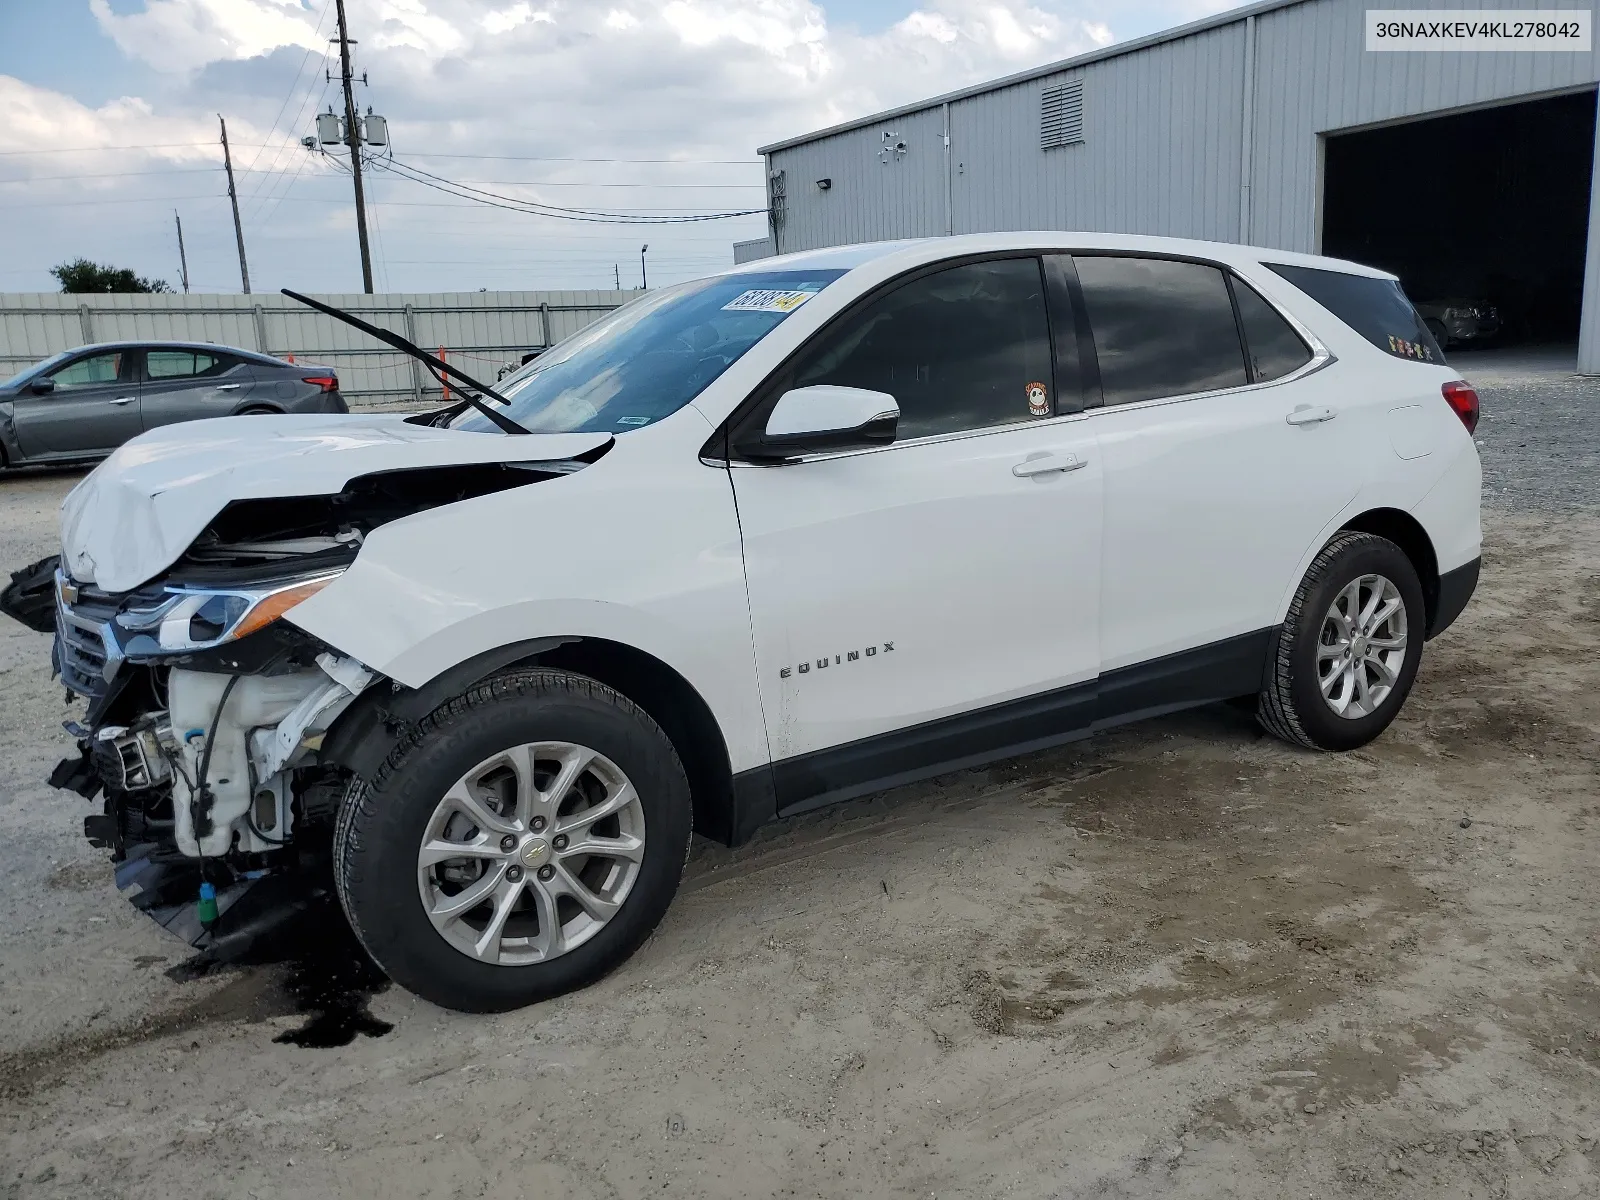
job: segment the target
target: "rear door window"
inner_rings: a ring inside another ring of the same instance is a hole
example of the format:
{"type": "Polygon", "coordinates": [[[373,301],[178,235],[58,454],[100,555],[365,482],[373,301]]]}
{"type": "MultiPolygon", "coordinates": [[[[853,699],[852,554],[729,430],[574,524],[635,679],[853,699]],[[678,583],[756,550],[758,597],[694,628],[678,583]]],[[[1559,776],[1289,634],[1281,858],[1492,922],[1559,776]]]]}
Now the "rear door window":
{"type": "Polygon", "coordinates": [[[1241,386],[1248,383],[1244,355],[1226,279],[1220,269],[1207,264],[1141,257],[1073,256],[1095,344],[1104,404],[1115,405],[1241,386]]]}
{"type": "Polygon", "coordinates": [[[1397,281],[1305,266],[1267,263],[1263,264],[1314,299],[1368,341],[1393,357],[1434,364],[1444,364],[1445,357],[1397,281]]]}
{"type": "Polygon", "coordinates": [[[149,350],[146,354],[146,377],[153,380],[206,377],[222,373],[234,360],[222,355],[189,350],[149,350]]]}
{"type": "Polygon", "coordinates": [[[1281,315],[1249,285],[1235,277],[1233,287],[1246,346],[1253,382],[1265,382],[1281,378],[1294,372],[1312,360],[1312,351],[1281,315]]]}

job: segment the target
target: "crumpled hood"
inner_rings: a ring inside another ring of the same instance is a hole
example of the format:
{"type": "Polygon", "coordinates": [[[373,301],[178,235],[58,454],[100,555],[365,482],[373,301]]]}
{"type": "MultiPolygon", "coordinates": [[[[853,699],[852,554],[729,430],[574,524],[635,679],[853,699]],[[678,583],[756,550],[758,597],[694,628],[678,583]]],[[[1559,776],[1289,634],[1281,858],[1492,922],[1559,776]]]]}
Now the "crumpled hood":
{"type": "Polygon", "coordinates": [[[67,495],[61,507],[62,561],[71,577],[114,593],[134,589],[170,567],[227,504],[238,499],[336,494],[358,476],[396,469],[488,463],[517,463],[567,460],[608,443],[606,433],[510,435],[466,432],[407,424],[403,415],[245,415],[179,424],[142,434],[120,447],[67,495]]]}

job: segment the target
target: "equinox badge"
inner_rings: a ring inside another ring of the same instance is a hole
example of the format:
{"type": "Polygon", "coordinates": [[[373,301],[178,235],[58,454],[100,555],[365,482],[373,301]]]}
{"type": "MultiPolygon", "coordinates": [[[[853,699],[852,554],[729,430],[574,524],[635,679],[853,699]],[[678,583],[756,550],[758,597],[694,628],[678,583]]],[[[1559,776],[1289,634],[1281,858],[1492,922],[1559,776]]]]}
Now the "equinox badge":
{"type": "MultiPolygon", "coordinates": [[[[833,655],[830,659],[827,655],[813,661],[804,661],[792,667],[788,666],[781,667],[779,671],[780,678],[788,678],[795,673],[803,674],[811,672],[814,664],[816,669],[824,669],[832,665],[858,661],[864,656],[870,658],[880,654],[880,644],[868,645],[864,650],[853,650],[833,655]]],[[[894,644],[891,640],[881,644],[881,653],[893,652],[894,644]]]]}

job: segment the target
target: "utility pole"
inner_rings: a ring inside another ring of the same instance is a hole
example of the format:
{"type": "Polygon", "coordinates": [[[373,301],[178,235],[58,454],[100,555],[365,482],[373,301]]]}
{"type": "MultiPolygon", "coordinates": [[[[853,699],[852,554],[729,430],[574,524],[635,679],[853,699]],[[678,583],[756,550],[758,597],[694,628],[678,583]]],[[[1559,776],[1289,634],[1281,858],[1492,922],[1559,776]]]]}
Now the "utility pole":
{"type": "Polygon", "coordinates": [[[174,215],[176,226],[178,247],[180,255],[181,278],[183,291],[186,295],[190,290],[185,251],[180,217],[178,212],[175,208],[174,215]]]}
{"type": "Polygon", "coordinates": [[[614,262],[614,290],[620,291],[620,265],[614,262]]]}
{"type": "Polygon", "coordinates": [[[344,0],[336,0],[347,138],[350,151],[364,292],[373,294],[373,280],[369,248],[361,160],[362,139],[359,120],[353,96],[353,76],[344,0]]]}
{"type": "Polygon", "coordinates": [[[221,130],[221,142],[224,150],[228,189],[236,235],[242,282],[243,293],[249,295],[251,291],[244,243],[231,161],[231,154],[227,137],[225,121],[218,113],[221,130]]]}
{"type": "Polygon", "coordinates": [[[641,245],[641,278],[642,286],[641,290],[647,290],[648,287],[646,269],[645,256],[648,249],[648,244],[641,245]]]}

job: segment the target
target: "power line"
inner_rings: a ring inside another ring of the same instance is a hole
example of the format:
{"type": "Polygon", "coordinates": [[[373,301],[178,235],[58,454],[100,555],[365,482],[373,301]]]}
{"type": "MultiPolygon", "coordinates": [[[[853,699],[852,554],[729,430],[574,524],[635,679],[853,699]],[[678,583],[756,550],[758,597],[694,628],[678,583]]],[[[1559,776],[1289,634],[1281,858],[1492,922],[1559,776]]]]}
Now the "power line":
{"type": "Polygon", "coordinates": [[[437,152],[419,152],[411,152],[411,157],[495,161],[633,164],[708,165],[764,165],[764,159],[738,160],[637,158],[617,157],[591,158],[508,155],[479,155],[437,152]]]}
{"type": "Polygon", "coordinates": [[[169,168],[147,171],[110,172],[10,179],[0,180],[0,185],[11,185],[28,183],[66,181],[158,175],[221,172],[224,168],[220,165],[198,168],[169,168]]]}
{"type": "MultiPolygon", "coordinates": [[[[330,83],[325,73],[325,83],[318,89],[313,75],[282,143],[276,148],[268,165],[268,176],[257,183],[252,191],[251,206],[257,216],[289,171],[287,167],[281,165],[285,151],[300,150],[300,142],[293,132],[301,126],[308,105],[314,107],[319,104],[330,83]]],[[[294,160],[296,176],[303,166],[304,154],[294,160]]],[[[327,57],[325,51],[320,62],[326,67],[327,57]]]]}
{"type": "MultiPolygon", "coordinates": [[[[111,146],[107,145],[75,148],[58,148],[0,151],[0,156],[103,152],[123,152],[159,149],[190,148],[212,148],[216,144],[211,142],[191,142],[187,143],[169,143],[128,146],[111,146]]],[[[240,143],[242,149],[255,148],[254,144],[240,143]]]]}
{"type": "Polygon", "coordinates": [[[550,188],[562,187],[571,188],[625,188],[715,190],[764,190],[764,184],[695,183],[610,182],[592,181],[494,180],[459,181],[460,187],[470,184],[487,184],[497,186],[520,186],[550,188]]]}
{"type": "MultiPolygon", "coordinates": [[[[278,124],[297,90],[306,67],[315,49],[315,46],[306,48],[302,61],[266,136],[269,144],[277,130],[278,124]]],[[[325,0],[324,6],[312,31],[313,38],[320,37],[323,23],[326,18],[329,5],[333,0],[325,0]]],[[[256,152],[246,170],[251,169],[266,147],[265,143],[256,152]]],[[[323,54],[325,59],[326,53],[325,48],[323,54]]],[[[274,163],[278,159],[275,154],[274,163]]]]}
{"type": "MultiPolygon", "coordinates": [[[[258,211],[257,227],[264,228],[274,215],[297,183],[308,162],[312,160],[312,155],[308,152],[297,164],[293,173],[286,176],[286,182],[276,190],[276,195],[271,199],[270,206],[258,211]]],[[[318,104],[322,98],[319,94],[318,104]]],[[[327,86],[325,82],[324,95],[327,86]]]]}
{"type": "MultiPolygon", "coordinates": [[[[263,223],[275,212],[282,198],[291,190],[303,171],[311,154],[303,153],[298,159],[292,173],[286,170],[278,179],[265,183],[256,189],[253,195],[254,218],[263,223]]],[[[325,81],[320,91],[316,91],[314,77],[305,98],[295,116],[293,127],[298,128],[303,120],[308,104],[314,108],[320,105],[322,99],[331,84],[331,80],[325,76],[325,81]],[[311,100],[315,90],[315,101],[311,100]]],[[[273,157],[272,165],[275,170],[283,152],[281,148],[273,157]]],[[[285,144],[299,147],[299,142],[291,140],[285,144]]],[[[322,60],[326,64],[326,53],[322,60]]]]}
{"type": "MultiPolygon", "coordinates": [[[[628,188],[705,190],[762,189],[762,184],[720,183],[571,181],[521,180],[470,180],[463,183],[556,188],[628,188]]],[[[139,171],[105,172],[10,179],[0,179],[0,186],[30,183],[222,172],[223,166],[219,165],[204,167],[173,167],[139,171]]],[[[252,195],[252,199],[259,199],[264,191],[276,183],[270,177],[281,174],[275,165],[276,157],[264,168],[235,167],[235,175],[256,174],[266,177],[257,186],[252,195]]],[[[298,142],[289,142],[279,147],[280,151],[289,147],[301,148],[298,142]]]]}
{"type": "Polygon", "coordinates": [[[375,163],[384,169],[427,187],[482,204],[528,214],[582,222],[638,225],[661,224],[682,224],[754,215],[765,212],[765,208],[716,213],[688,212],[683,215],[671,215],[666,211],[641,211],[627,212],[579,209],[545,204],[490,192],[434,174],[393,159],[386,159],[375,163]]]}
{"type": "MultiPolygon", "coordinates": [[[[685,224],[762,214],[766,209],[707,214],[697,209],[661,209],[619,210],[617,215],[632,218],[620,221],[609,218],[576,217],[572,219],[604,224],[647,224],[652,223],[685,224]],[[680,217],[673,213],[686,214],[680,217]]],[[[127,205],[197,199],[214,199],[226,193],[209,192],[162,196],[119,197],[91,200],[67,201],[40,201],[0,205],[0,211],[20,211],[33,209],[104,205],[127,205]]],[[[508,204],[492,203],[440,187],[435,189],[471,202],[463,204],[419,201],[385,201],[387,207],[415,207],[469,210],[481,207],[497,208],[526,215],[562,215],[508,204]]],[[[344,204],[349,201],[325,197],[291,197],[286,195],[280,199],[286,203],[344,204]]]]}

